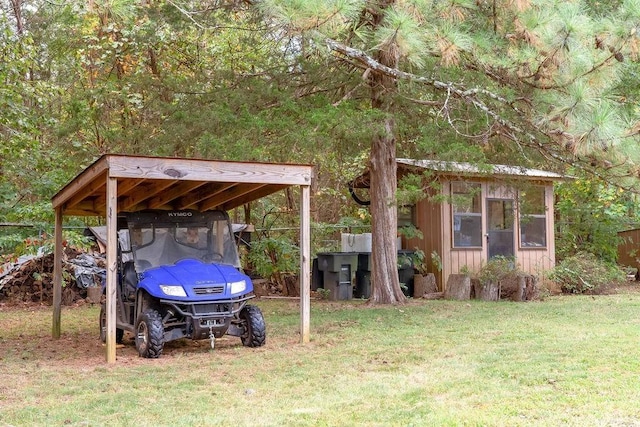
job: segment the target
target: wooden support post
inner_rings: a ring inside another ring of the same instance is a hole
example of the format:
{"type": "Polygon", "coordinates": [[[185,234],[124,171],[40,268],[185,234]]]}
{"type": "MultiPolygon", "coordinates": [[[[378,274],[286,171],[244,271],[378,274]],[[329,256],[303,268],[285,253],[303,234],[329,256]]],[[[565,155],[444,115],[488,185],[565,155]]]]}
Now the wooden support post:
{"type": "Polygon", "coordinates": [[[310,341],[310,186],[301,186],[300,217],[300,293],[301,343],[307,343],[310,341]]]}
{"type": "Polygon", "coordinates": [[[116,359],[116,303],[117,259],[117,179],[112,177],[107,177],[107,184],[106,217],[107,231],[107,249],[106,258],[107,262],[106,275],[106,322],[107,326],[106,335],[106,359],[107,363],[115,363],[116,359]]]}
{"type": "Polygon", "coordinates": [[[62,237],[62,222],[63,217],[62,212],[62,207],[58,207],[55,211],[54,247],[54,260],[53,293],[53,313],[52,336],[55,339],[59,339],[61,335],[61,316],[62,284],[62,258],[63,254],[62,237]]]}

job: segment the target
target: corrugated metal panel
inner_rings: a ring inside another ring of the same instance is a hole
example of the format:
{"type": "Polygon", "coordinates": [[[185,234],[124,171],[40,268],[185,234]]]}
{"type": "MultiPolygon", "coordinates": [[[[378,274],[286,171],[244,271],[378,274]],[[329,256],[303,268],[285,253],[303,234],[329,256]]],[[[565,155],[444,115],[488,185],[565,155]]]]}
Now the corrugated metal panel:
{"type": "Polygon", "coordinates": [[[466,175],[479,176],[515,176],[536,179],[557,180],[572,179],[572,177],[562,175],[552,172],[515,166],[501,165],[496,164],[479,166],[480,165],[461,162],[448,162],[437,160],[421,160],[400,158],[396,160],[398,164],[417,167],[430,170],[466,175]]]}

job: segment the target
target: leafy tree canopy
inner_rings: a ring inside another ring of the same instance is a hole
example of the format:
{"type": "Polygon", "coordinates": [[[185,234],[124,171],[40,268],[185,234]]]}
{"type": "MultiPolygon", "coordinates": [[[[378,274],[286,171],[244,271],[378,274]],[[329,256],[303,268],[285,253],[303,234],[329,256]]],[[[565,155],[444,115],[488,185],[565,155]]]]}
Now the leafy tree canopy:
{"type": "Polygon", "coordinates": [[[362,170],[369,158],[373,140],[384,135],[386,122],[395,143],[393,154],[409,157],[518,164],[580,175],[636,192],[640,161],[638,145],[640,91],[638,73],[640,1],[476,0],[433,1],[425,0],[210,1],[146,0],[0,0],[0,162],[0,219],[49,221],[51,217],[50,197],[101,153],[123,153],[312,163],[318,165],[317,187],[314,191],[314,219],[332,222],[354,213],[356,206],[349,204],[345,183],[362,170]],[[375,97],[376,77],[386,85],[375,97]]]}

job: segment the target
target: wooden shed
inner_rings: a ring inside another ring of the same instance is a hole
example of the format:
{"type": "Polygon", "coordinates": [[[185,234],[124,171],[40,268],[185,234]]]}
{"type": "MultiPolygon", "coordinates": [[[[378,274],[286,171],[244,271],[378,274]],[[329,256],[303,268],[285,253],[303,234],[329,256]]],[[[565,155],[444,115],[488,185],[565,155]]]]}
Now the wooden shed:
{"type": "MultiPolygon", "coordinates": [[[[491,258],[496,256],[513,257],[521,270],[537,276],[555,266],[554,221],[554,181],[567,179],[561,175],[546,171],[501,165],[489,165],[481,167],[474,164],[429,160],[397,159],[398,181],[410,174],[422,176],[423,188],[427,197],[412,206],[400,206],[398,213],[398,228],[412,224],[422,233],[422,238],[402,238],[402,247],[409,250],[418,248],[424,252],[429,271],[435,274],[439,288],[443,291],[449,275],[469,271],[477,271],[491,258]]],[[[368,171],[353,182],[354,187],[366,188],[368,184],[368,171]]]]}
{"type": "Polygon", "coordinates": [[[618,232],[617,234],[620,239],[617,248],[618,260],[618,264],[627,267],[638,269],[640,272],[640,228],[627,230],[618,232]]]}
{"type": "Polygon", "coordinates": [[[231,162],[211,160],[113,155],[104,155],[83,171],[53,197],[52,202],[55,214],[54,285],[54,305],[52,334],[54,338],[60,338],[62,271],[62,228],[64,216],[100,216],[106,218],[107,232],[107,259],[106,292],[107,326],[106,357],[108,363],[115,363],[116,303],[116,232],[118,212],[152,209],[195,209],[201,211],[216,209],[229,210],[291,186],[300,186],[300,279],[301,341],[309,341],[310,285],[310,190],[313,176],[313,167],[309,165],[284,164],[249,162],[231,162]]]}

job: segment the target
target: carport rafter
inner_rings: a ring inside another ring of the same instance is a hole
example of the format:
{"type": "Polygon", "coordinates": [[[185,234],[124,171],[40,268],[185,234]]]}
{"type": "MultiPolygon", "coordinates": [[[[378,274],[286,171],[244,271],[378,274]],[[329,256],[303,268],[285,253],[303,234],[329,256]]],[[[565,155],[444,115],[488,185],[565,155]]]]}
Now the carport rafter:
{"type": "Polygon", "coordinates": [[[159,209],[170,204],[173,201],[183,196],[194,191],[205,184],[205,182],[194,181],[194,182],[183,181],[178,184],[174,185],[172,189],[155,196],[148,201],[148,209],[159,209]]]}
{"type": "Polygon", "coordinates": [[[106,358],[108,363],[115,363],[116,275],[116,230],[118,212],[125,210],[154,208],[177,209],[196,207],[205,210],[220,208],[228,210],[292,186],[300,186],[300,283],[301,343],[309,342],[310,299],[310,191],[314,170],[312,165],[247,162],[230,162],[210,160],[111,155],[104,155],[82,172],[51,199],[55,213],[54,286],[54,303],[52,336],[59,339],[61,332],[62,241],[63,216],[106,216],[107,228],[107,329],[106,358]]]}

